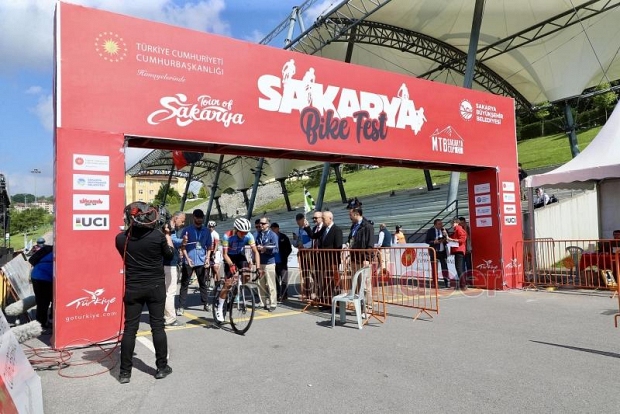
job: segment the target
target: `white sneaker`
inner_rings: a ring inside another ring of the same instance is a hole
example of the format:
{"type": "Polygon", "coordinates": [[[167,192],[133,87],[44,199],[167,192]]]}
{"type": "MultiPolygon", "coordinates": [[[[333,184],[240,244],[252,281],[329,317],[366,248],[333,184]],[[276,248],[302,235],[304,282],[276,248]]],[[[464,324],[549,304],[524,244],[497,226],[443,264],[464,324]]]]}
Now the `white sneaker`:
{"type": "Polygon", "coordinates": [[[224,319],[222,310],[218,308],[216,311],[216,318],[218,322],[224,322],[224,319]]]}

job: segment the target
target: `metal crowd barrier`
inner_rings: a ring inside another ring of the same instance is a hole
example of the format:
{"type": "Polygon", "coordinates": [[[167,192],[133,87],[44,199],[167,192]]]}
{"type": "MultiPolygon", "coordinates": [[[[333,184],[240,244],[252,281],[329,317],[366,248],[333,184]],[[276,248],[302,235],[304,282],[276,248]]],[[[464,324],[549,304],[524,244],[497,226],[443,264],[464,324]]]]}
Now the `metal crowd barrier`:
{"type": "Polygon", "coordinates": [[[411,247],[403,248],[394,247],[374,249],[302,249],[298,251],[301,291],[301,299],[307,304],[304,310],[311,306],[331,306],[333,296],[350,291],[352,275],[361,267],[371,266],[372,276],[366,285],[366,299],[367,313],[382,322],[387,318],[387,305],[392,305],[417,309],[416,319],[423,313],[432,316],[430,312],[439,313],[439,300],[437,278],[437,265],[430,253],[433,249],[426,247],[411,247]]]}
{"type": "Polygon", "coordinates": [[[620,240],[575,240],[534,239],[536,240],[525,240],[521,246],[517,244],[517,250],[523,249],[523,278],[525,288],[563,288],[590,289],[617,291],[618,287],[618,276],[620,276],[620,240]]]}

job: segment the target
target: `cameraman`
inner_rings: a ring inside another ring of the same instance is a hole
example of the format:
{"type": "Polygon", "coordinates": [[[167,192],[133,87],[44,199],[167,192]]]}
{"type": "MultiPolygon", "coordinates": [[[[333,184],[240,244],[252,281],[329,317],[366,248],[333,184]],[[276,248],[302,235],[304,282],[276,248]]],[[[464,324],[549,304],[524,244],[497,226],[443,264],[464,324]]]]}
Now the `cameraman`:
{"type": "Polygon", "coordinates": [[[175,252],[170,234],[164,235],[157,227],[158,214],[156,209],[141,202],[134,202],[125,207],[125,218],[128,229],[117,235],[115,241],[117,250],[124,260],[125,290],[123,299],[125,323],[121,346],[119,382],[124,385],[130,381],[136,336],[143,307],[147,305],[156,357],[156,379],[163,379],[173,371],[167,364],[167,338],[164,328],[164,311],[166,295],[163,261],[172,258],[175,252]]]}

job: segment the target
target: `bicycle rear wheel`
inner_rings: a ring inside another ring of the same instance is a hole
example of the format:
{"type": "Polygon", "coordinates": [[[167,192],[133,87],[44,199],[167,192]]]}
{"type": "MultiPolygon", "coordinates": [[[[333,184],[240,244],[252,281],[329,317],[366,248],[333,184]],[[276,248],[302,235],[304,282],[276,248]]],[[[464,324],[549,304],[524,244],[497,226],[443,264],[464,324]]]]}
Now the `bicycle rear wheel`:
{"type": "Polygon", "coordinates": [[[250,327],[252,323],[255,311],[254,307],[255,303],[253,294],[249,287],[242,285],[239,291],[236,286],[232,292],[229,314],[230,323],[234,331],[239,334],[244,334],[250,327]]]}

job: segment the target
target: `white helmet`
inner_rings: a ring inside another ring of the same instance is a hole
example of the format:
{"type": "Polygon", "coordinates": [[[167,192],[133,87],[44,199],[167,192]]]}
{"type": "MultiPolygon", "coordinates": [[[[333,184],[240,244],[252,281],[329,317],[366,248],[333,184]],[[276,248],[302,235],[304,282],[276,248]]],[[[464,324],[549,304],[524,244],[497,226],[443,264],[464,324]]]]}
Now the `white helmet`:
{"type": "Polygon", "coordinates": [[[207,225],[209,226],[207,227],[216,227],[216,222],[211,220],[212,221],[209,221],[207,225]]]}
{"type": "Polygon", "coordinates": [[[251,224],[250,221],[244,218],[237,218],[234,223],[234,227],[237,231],[244,232],[249,232],[251,228],[251,224]]]}

